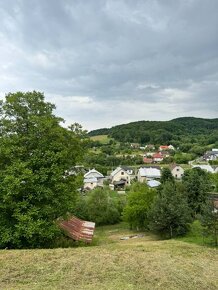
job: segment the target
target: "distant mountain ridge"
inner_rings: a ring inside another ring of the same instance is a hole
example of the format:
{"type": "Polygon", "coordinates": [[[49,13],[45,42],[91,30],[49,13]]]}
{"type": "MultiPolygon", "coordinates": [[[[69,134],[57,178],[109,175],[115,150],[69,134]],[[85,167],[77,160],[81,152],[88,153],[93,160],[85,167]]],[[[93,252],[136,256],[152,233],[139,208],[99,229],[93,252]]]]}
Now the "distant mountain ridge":
{"type": "Polygon", "coordinates": [[[181,140],[191,143],[199,143],[200,139],[208,139],[207,144],[215,143],[218,139],[218,118],[213,119],[209,119],[190,117],[181,117],[167,121],[141,121],[133,122],[126,124],[117,125],[110,128],[103,128],[95,130],[89,132],[89,136],[106,135],[110,136],[116,140],[122,142],[155,143],[175,143],[181,140]]]}

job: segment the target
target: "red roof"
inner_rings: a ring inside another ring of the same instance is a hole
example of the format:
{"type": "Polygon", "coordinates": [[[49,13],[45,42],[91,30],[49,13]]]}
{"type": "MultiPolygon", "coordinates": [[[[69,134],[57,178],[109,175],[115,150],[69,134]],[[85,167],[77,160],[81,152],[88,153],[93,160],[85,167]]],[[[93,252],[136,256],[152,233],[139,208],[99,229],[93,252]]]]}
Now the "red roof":
{"type": "Polygon", "coordinates": [[[153,159],[151,158],[145,158],[147,157],[143,158],[143,162],[146,163],[152,163],[153,159]]]}
{"type": "Polygon", "coordinates": [[[162,149],[168,149],[168,146],[167,145],[163,145],[159,147],[162,149]]]}
{"type": "Polygon", "coordinates": [[[153,158],[163,158],[162,154],[160,153],[155,153],[153,156],[153,158]]]}
{"type": "Polygon", "coordinates": [[[62,221],[59,224],[62,229],[65,230],[69,237],[70,237],[75,240],[81,240],[86,242],[89,243],[92,241],[93,236],[95,227],[95,223],[87,221],[82,220],[74,216],[73,215],[70,219],[62,221]]]}

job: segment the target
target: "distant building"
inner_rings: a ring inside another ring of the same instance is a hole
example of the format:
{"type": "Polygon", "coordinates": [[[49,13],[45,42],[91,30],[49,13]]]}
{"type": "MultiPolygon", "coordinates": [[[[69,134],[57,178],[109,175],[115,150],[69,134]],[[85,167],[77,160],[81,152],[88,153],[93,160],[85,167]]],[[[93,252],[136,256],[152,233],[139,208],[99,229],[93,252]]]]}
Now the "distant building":
{"type": "Polygon", "coordinates": [[[157,153],[153,154],[152,158],[153,156],[153,161],[155,162],[159,162],[163,161],[164,158],[162,154],[160,153],[157,153]]]}
{"type": "Polygon", "coordinates": [[[184,169],[180,166],[176,164],[171,164],[169,167],[174,178],[179,179],[181,179],[183,177],[184,173],[184,169]]]}
{"type": "Polygon", "coordinates": [[[139,182],[144,182],[150,180],[156,179],[160,179],[161,175],[161,171],[159,167],[151,166],[149,167],[142,167],[138,170],[138,174],[137,177],[139,182]]]}
{"type": "Polygon", "coordinates": [[[153,162],[153,158],[144,157],[143,160],[144,163],[149,164],[153,162]]]}
{"type": "Polygon", "coordinates": [[[207,151],[203,156],[203,160],[208,161],[213,161],[218,159],[218,149],[212,149],[212,151],[207,151]]]}
{"type": "Polygon", "coordinates": [[[174,146],[172,145],[162,145],[159,147],[159,151],[166,151],[171,150],[175,150],[174,146]]]}
{"type": "Polygon", "coordinates": [[[117,186],[121,187],[128,186],[131,184],[131,180],[135,177],[134,174],[133,169],[129,167],[123,166],[119,166],[121,167],[117,167],[114,171],[111,172],[110,177],[111,183],[114,184],[115,188],[117,186]]]}
{"type": "Polygon", "coordinates": [[[101,173],[94,169],[90,170],[84,175],[84,189],[91,190],[99,186],[102,187],[103,187],[103,181],[104,177],[101,173]]]}

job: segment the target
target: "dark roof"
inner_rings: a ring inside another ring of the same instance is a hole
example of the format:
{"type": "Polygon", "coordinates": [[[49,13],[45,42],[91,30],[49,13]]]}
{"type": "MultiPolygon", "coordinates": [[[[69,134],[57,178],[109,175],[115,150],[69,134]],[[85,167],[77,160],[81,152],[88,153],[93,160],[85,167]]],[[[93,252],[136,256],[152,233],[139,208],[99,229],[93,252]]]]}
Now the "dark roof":
{"type": "Polygon", "coordinates": [[[128,170],[132,170],[132,168],[127,166],[120,166],[123,170],[128,171],[128,170]]]}
{"type": "Polygon", "coordinates": [[[115,187],[117,185],[125,185],[126,181],[125,180],[121,180],[119,181],[115,181],[114,183],[115,187]]]}

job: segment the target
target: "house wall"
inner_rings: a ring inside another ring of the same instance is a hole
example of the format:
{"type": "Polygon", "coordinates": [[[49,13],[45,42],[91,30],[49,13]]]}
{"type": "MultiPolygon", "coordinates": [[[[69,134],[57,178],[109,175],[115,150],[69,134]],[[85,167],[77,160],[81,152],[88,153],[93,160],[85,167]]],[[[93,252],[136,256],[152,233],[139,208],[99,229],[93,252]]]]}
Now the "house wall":
{"type": "Polygon", "coordinates": [[[131,181],[130,180],[130,176],[126,171],[122,170],[120,170],[116,175],[112,177],[112,183],[116,181],[121,181],[119,180],[123,179],[127,180],[126,184],[129,185],[130,185],[131,181]]]}
{"type": "Polygon", "coordinates": [[[176,166],[171,172],[174,178],[181,179],[184,174],[184,171],[182,167],[178,166],[176,166]]]}
{"type": "Polygon", "coordinates": [[[98,183],[96,182],[88,182],[84,183],[84,188],[88,188],[93,189],[98,186],[98,183]]]}
{"type": "Polygon", "coordinates": [[[142,182],[146,182],[146,177],[145,176],[141,176],[139,172],[138,173],[137,178],[139,182],[144,183],[142,182]]]}

